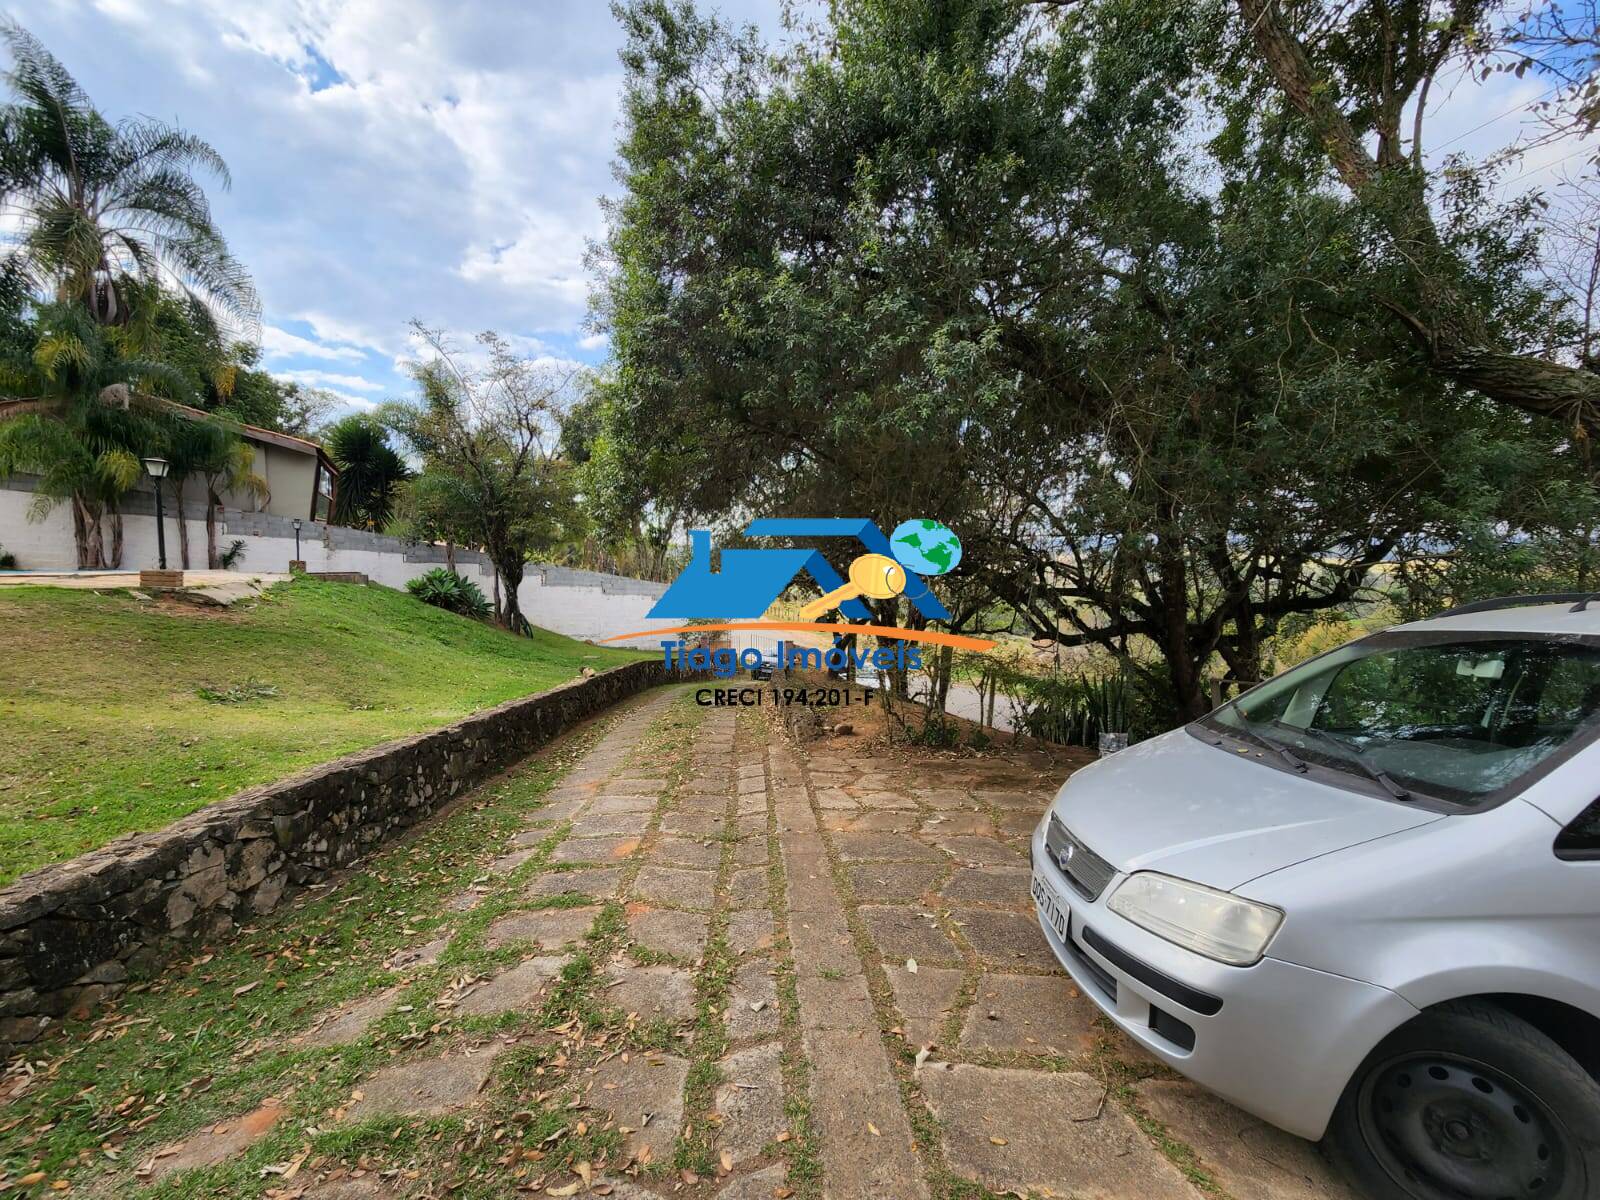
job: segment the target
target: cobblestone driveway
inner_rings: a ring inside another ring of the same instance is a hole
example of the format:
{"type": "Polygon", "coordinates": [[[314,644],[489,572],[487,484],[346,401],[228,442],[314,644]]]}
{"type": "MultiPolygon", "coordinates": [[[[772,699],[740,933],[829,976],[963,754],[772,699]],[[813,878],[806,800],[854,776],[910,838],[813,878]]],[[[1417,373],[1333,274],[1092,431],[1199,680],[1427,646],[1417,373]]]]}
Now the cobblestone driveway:
{"type": "MultiPolygon", "coordinates": [[[[648,696],[625,710],[510,843],[493,852],[479,881],[448,904],[483,947],[517,950],[493,971],[462,973],[439,991],[431,1014],[467,1031],[371,1072],[324,1127],[385,1114],[471,1114],[517,1047],[544,1047],[529,1100],[564,1105],[566,1131],[614,1133],[608,1149],[574,1173],[544,1170],[541,1150],[509,1141],[514,1186],[536,1195],[605,1195],[621,1200],[713,1195],[735,1200],[793,1196],[885,1200],[1001,1196],[1350,1200],[1311,1146],[1265,1127],[1167,1072],[1120,1037],[1056,967],[1036,926],[1027,895],[1027,836],[1066,767],[1023,752],[974,757],[875,751],[860,738],[830,737],[796,746],[764,712],[696,709],[683,690],[648,696]],[[663,771],[641,744],[647,730],[669,710],[694,725],[677,770],[663,771]],[[538,1011],[578,1014],[540,1031],[517,1019],[538,1011]],[[475,925],[465,915],[492,901],[497,915],[475,925]]],[[[348,1045],[394,1010],[408,972],[426,971],[452,941],[436,933],[393,959],[396,987],[322,1016],[295,1044],[348,1045]]],[[[350,1170],[326,1154],[278,1194],[340,1200],[433,1193],[427,1173],[375,1169],[350,1170]]],[[[235,1156],[276,1114],[260,1110],[167,1147],[139,1168],[143,1183],[235,1156]]]]}

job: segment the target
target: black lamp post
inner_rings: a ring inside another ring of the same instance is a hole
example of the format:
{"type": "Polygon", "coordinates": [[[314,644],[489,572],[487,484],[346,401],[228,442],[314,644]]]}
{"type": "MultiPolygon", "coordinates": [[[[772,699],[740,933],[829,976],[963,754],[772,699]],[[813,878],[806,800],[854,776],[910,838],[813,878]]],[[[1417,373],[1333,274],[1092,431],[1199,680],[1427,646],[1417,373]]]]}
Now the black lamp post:
{"type": "Polygon", "coordinates": [[[302,520],[297,517],[292,519],[292,526],[294,531],[296,544],[295,557],[296,562],[302,560],[300,545],[300,534],[302,526],[302,520]]]}
{"type": "Polygon", "coordinates": [[[148,457],[143,460],[144,466],[154,482],[155,490],[159,566],[162,571],[167,569],[164,535],[164,516],[162,486],[162,480],[168,475],[169,467],[167,460],[159,457],[148,457]]]}

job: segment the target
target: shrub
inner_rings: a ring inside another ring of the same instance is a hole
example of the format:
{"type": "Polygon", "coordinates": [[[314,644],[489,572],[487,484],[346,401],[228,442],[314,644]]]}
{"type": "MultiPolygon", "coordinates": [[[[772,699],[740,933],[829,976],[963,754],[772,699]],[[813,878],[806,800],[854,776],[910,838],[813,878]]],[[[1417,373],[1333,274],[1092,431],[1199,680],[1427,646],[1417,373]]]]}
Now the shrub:
{"type": "Polygon", "coordinates": [[[909,733],[908,740],[915,744],[931,748],[952,748],[960,744],[960,728],[957,722],[941,714],[929,713],[920,728],[909,733]]]}
{"type": "Polygon", "coordinates": [[[243,559],[245,550],[245,541],[241,539],[234,539],[226,550],[221,553],[218,560],[222,569],[231,570],[243,559]]]}
{"type": "Polygon", "coordinates": [[[490,611],[489,602],[477,585],[462,576],[443,567],[439,567],[409,581],[406,586],[409,592],[424,603],[473,618],[486,618],[490,611]]]}
{"type": "Polygon", "coordinates": [[[1002,684],[1019,711],[1019,730],[1037,738],[1065,744],[1095,747],[1101,732],[1127,732],[1133,741],[1160,731],[1169,723],[1161,718],[1161,700],[1139,684],[1137,678],[1122,670],[1097,670],[1091,667],[1080,671],[1060,670],[1038,675],[1021,672],[1012,673],[1002,684]]]}
{"type": "Polygon", "coordinates": [[[0,547],[0,570],[12,570],[17,568],[17,560],[13,554],[0,547]]]}

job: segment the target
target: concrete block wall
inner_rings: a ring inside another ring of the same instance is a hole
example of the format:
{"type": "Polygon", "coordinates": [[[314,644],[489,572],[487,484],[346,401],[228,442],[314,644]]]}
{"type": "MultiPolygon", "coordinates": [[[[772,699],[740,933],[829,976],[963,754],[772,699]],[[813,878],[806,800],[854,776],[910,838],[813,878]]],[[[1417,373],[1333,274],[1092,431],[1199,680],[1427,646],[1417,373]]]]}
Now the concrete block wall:
{"type": "MultiPolygon", "coordinates": [[[[576,639],[597,640],[622,632],[672,626],[673,620],[649,620],[645,615],[668,585],[548,564],[529,564],[518,594],[522,610],[532,624],[576,639]]],[[[300,555],[310,572],[361,572],[374,582],[398,589],[447,560],[443,547],[412,545],[380,534],[305,521],[300,532],[300,555]]],[[[64,505],[55,507],[41,520],[31,520],[32,479],[19,475],[0,487],[0,545],[17,557],[19,568],[33,570],[72,570],[76,564],[70,512],[64,505]]],[[[218,523],[218,545],[224,551],[236,538],[246,544],[235,569],[245,574],[284,572],[295,555],[295,534],[288,517],[226,509],[218,523]]],[[[124,499],[124,568],[132,569],[157,565],[153,494],[136,490],[124,499]]],[[[474,551],[456,551],[457,569],[493,597],[493,573],[485,558],[474,551]]],[[[193,570],[206,567],[204,506],[191,503],[186,508],[193,570]]],[[[177,519],[167,505],[167,560],[170,567],[179,566],[177,519]]],[[[653,649],[657,639],[648,637],[621,644],[653,649]]]]}

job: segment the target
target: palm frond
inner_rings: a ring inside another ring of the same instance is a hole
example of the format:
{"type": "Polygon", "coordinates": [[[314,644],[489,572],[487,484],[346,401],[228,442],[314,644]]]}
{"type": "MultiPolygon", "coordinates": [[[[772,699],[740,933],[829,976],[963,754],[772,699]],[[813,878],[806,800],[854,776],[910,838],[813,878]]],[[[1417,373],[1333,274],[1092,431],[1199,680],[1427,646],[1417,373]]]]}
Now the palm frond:
{"type": "Polygon", "coordinates": [[[69,334],[51,334],[41,339],[33,355],[34,364],[47,379],[57,380],[64,369],[73,368],[87,373],[93,362],[88,350],[82,340],[69,334]]]}
{"type": "Polygon", "coordinates": [[[20,217],[15,256],[33,281],[55,286],[60,298],[86,302],[105,323],[127,320],[127,307],[117,275],[126,274],[153,283],[169,276],[179,291],[225,313],[249,337],[258,329],[260,304],[248,273],[230,252],[215,224],[207,196],[195,175],[210,175],[226,189],[232,182],[223,157],[204,139],[163,122],[131,117],[113,126],[102,117],[67,70],[26,29],[10,21],[0,23],[0,34],[14,60],[3,76],[12,96],[0,109],[0,191],[20,217]]]}
{"type": "Polygon", "coordinates": [[[97,459],[97,472],[108,488],[118,493],[127,491],[140,479],[143,469],[142,460],[122,447],[104,451],[97,459]]]}

